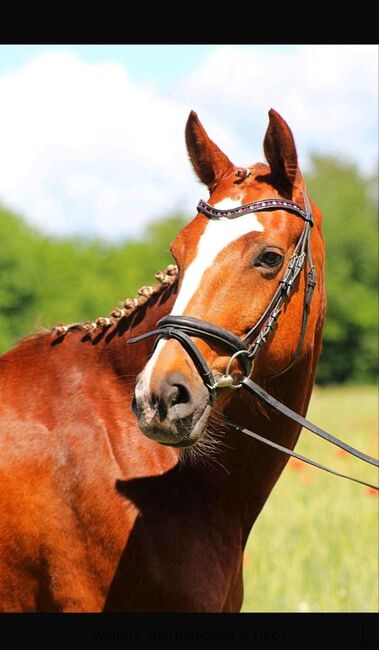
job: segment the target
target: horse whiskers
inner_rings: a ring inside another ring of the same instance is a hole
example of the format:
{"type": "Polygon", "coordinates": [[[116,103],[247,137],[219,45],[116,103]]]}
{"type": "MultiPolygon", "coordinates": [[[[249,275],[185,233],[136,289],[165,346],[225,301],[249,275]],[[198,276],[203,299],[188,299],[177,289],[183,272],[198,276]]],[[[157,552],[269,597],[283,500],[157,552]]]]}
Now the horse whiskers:
{"type": "MultiPolygon", "coordinates": [[[[229,474],[227,469],[216,457],[222,450],[224,448],[231,449],[231,447],[225,443],[222,432],[215,428],[216,423],[209,421],[206,429],[201,439],[196,444],[191,447],[181,449],[180,462],[185,463],[190,463],[195,465],[201,463],[208,465],[215,464],[222,468],[225,472],[229,474]]],[[[185,429],[189,434],[191,430],[188,423],[183,423],[185,429]]]]}
{"type": "Polygon", "coordinates": [[[215,441],[209,434],[208,429],[201,440],[196,443],[193,447],[181,449],[180,462],[184,464],[189,463],[194,465],[203,464],[207,466],[216,465],[228,474],[230,473],[227,469],[215,456],[219,451],[218,441],[215,441]]]}

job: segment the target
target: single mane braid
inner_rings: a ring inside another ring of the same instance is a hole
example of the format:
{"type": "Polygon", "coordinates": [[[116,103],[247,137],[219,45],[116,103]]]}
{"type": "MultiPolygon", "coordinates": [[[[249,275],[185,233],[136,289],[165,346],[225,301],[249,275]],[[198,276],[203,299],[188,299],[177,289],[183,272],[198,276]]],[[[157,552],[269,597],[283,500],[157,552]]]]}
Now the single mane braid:
{"type": "Polygon", "coordinates": [[[64,336],[71,331],[84,331],[90,335],[96,332],[100,329],[116,325],[124,318],[128,318],[134,314],[138,308],[146,304],[152,296],[156,296],[162,293],[176,281],[178,274],[178,267],[171,263],[164,271],[160,271],[155,274],[155,278],[159,281],[155,286],[144,286],[139,289],[137,298],[127,298],[111,311],[110,315],[106,317],[99,317],[93,321],[76,322],[67,325],[63,324],[57,324],[50,331],[58,337],[64,336]]]}

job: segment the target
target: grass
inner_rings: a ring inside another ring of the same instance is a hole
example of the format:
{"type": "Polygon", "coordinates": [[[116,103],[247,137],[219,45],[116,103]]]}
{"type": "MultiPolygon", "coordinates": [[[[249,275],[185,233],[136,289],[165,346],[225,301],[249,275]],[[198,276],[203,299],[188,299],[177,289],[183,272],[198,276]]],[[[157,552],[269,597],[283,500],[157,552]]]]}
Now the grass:
{"type": "MultiPolygon", "coordinates": [[[[244,576],[245,594],[242,612],[377,612],[379,608],[378,587],[378,493],[369,488],[334,477],[300,462],[292,458],[274,489],[249,538],[244,559],[244,576]]],[[[375,387],[315,388],[308,414],[311,420],[360,450],[377,457],[378,450],[377,419],[378,408],[377,391],[375,387]]],[[[376,484],[378,478],[377,469],[349,456],[340,450],[303,429],[296,451],[338,470],[376,484]]]]}

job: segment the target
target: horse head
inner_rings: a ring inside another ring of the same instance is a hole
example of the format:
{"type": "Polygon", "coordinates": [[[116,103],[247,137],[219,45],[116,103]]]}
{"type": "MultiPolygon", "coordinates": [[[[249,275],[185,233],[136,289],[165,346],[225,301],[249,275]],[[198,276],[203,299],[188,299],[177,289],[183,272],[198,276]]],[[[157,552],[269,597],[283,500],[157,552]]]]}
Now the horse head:
{"type": "Polygon", "coordinates": [[[191,446],[203,436],[210,413],[217,402],[219,409],[235,397],[239,379],[249,373],[257,379],[282,375],[285,368],[311,357],[317,328],[324,305],[322,281],[317,288],[311,304],[305,305],[306,292],[312,288],[309,273],[317,272],[322,278],[323,256],[320,212],[314,204],[308,202],[304,180],[299,168],[295,144],[290,128],[277,112],[270,110],[269,124],[264,140],[264,152],[268,164],[259,163],[244,168],[235,166],[210,138],[194,112],[188,118],[185,134],[189,156],[197,176],[210,189],[209,203],[200,203],[199,212],[181,231],[172,244],[171,251],[179,270],[179,288],[170,316],[188,320],[193,324],[202,322],[235,336],[236,345],[248,337],[257,343],[257,335],[261,335],[254,353],[250,345],[246,358],[232,353],[222,336],[210,338],[187,328],[187,336],[210,372],[210,386],[202,377],[193,354],[188,354],[183,338],[173,336],[168,326],[164,331],[149,361],[138,377],[135,393],[135,407],[142,432],[159,443],[177,446],[191,446]],[[303,260],[312,241],[311,270],[300,264],[291,282],[290,291],[280,292],[294,258],[303,260]],[[233,383],[220,381],[226,374],[228,378],[233,377],[233,383]],[[271,317],[269,331],[261,332],[271,317]],[[309,311],[304,329],[304,308],[309,311]],[[279,293],[282,297],[280,304],[275,302],[279,293]]]}

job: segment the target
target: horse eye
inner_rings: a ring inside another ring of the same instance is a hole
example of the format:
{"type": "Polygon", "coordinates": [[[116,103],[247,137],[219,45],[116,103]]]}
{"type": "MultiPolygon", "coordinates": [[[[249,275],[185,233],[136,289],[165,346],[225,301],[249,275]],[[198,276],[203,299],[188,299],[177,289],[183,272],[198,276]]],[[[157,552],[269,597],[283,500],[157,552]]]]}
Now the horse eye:
{"type": "Polygon", "coordinates": [[[261,266],[265,268],[273,268],[277,267],[281,264],[283,257],[280,253],[273,251],[267,251],[261,255],[255,262],[255,266],[261,266]]]}

